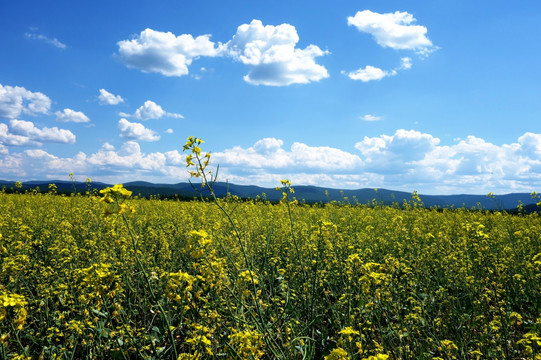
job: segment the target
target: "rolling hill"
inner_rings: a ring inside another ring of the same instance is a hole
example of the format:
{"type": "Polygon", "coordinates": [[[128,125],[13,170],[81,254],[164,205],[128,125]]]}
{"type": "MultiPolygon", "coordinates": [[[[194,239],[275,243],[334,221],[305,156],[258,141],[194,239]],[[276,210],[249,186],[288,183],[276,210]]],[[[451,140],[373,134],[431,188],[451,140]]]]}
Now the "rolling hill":
{"type": "MultiPolygon", "coordinates": [[[[377,190],[369,188],[352,190],[348,189],[343,190],[313,186],[304,186],[294,186],[295,196],[299,201],[303,200],[308,203],[325,203],[333,201],[365,204],[375,200],[386,205],[397,203],[401,204],[405,201],[410,201],[412,197],[411,193],[384,189],[377,190]]],[[[490,210],[515,210],[520,200],[524,205],[525,209],[536,211],[536,201],[527,193],[511,193],[494,196],[496,198],[490,198],[485,195],[464,194],[452,195],[419,195],[425,206],[431,207],[435,206],[445,208],[480,208],[490,210]]],[[[134,194],[147,197],[152,195],[170,197],[175,195],[184,199],[192,198],[200,195],[190,183],[164,184],[139,181],[125,183],[124,187],[131,190],[134,194]]],[[[217,196],[224,197],[228,192],[241,198],[253,198],[260,197],[272,201],[279,201],[282,193],[273,188],[267,188],[250,185],[240,185],[218,182],[213,185],[217,196]]],[[[47,192],[49,184],[54,183],[59,193],[66,193],[73,192],[75,186],[77,193],[88,190],[87,184],[80,182],[73,183],[69,181],[56,180],[40,181],[24,181],[22,190],[34,189],[38,186],[41,192],[47,192]]],[[[92,182],[91,187],[98,190],[113,185],[99,182],[92,182]]],[[[14,186],[15,182],[0,180],[0,186],[11,190],[14,186]]],[[[203,196],[208,195],[208,191],[200,191],[203,196]]],[[[198,185],[194,184],[196,189],[200,190],[198,185]]]]}

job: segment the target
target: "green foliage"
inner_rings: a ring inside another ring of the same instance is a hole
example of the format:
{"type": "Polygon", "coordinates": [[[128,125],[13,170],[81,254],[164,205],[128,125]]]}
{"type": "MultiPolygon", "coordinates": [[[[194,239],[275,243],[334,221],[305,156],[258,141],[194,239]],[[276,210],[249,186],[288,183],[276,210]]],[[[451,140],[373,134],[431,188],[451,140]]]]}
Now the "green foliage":
{"type": "Polygon", "coordinates": [[[393,358],[533,358],[539,355],[541,328],[541,219],[535,214],[525,216],[458,210],[435,211],[413,206],[406,209],[344,205],[311,206],[295,204],[287,198],[279,204],[230,200],[221,202],[240,234],[240,243],[231,223],[212,203],[129,199],[129,193],[119,186],[104,193],[115,201],[110,204],[97,197],[67,197],[0,193],[0,297],[1,354],[53,358],[172,358],[175,348],[179,358],[321,358],[346,353],[349,358],[360,359],[385,354],[393,358]],[[138,242],[135,248],[130,235],[138,242]]]}

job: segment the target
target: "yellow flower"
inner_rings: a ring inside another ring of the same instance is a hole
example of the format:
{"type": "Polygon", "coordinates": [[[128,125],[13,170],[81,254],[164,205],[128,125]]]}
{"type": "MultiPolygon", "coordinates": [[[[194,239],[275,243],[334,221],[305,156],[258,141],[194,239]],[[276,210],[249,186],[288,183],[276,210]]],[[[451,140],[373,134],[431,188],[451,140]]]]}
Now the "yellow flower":
{"type": "Polygon", "coordinates": [[[351,327],[346,327],[340,331],[339,330],[339,334],[346,335],[360,335],[360,332],[355,330],[351,327]]]}
{"type": "Polygon", "coordinates": [[[348,353],[342,348],[338,347],[338,348],[333,349],[329,355],[325,356],[324,360],[344,360],[349,359],[348,353]]]}

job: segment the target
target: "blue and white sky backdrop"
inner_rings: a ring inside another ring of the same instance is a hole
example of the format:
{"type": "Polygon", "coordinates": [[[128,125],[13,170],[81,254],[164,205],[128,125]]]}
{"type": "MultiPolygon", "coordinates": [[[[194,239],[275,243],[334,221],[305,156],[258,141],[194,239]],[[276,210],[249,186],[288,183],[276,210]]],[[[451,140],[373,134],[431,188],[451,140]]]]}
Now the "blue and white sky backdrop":
{"type": "Polygon", "coordinates": [[[541,190],[541,2],[492,0],[374,1],[171,1],[0,1],[0,180],[65,179],[73,171],[77,179],[119,183],[137,180],[170,183],[188,180],[182,147],[189,135],[205,139],[204,149],[212,152],[211,164],[220,165],[220,179],[234,183],[274,186],[287,177],[295,184],[309,184],[339,188],[377,187],[426,193],[500,193],[541,190]]]}

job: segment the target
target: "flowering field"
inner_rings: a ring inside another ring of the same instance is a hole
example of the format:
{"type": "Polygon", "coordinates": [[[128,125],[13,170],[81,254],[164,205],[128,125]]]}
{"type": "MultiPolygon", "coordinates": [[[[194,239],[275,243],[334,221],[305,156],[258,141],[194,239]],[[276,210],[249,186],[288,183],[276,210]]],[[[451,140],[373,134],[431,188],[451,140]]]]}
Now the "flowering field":
{"type": "MultiPolygon", "coordinates": [[[[214,202],[186,202],[134,199],[119,185],[98,196],[61,196],[50,194],[0,194],[0,358],[114,359],[118,358],[315,359],[432,359],[466,359],[541,358],[541,220],[538,215],[513,215],[462,210],[426,210],[412,200],[407,208],[341,205],[312,206],[295,204],[288,196],[279,204],[231,199],[214,202]]],[[[282,188],[289,197],[289,183],[282,188]]]]}
{"type": "MultiPolygon", "coordinates": [[[[333,204],[311,206],[297,203],[290,183],[284,180],[279,188],[284,197],[278,205],[261,200],[242,201],[237,198],[218,199],[213,196],[202,201],[183,202],[136,198],[120,184],[96,193],[59,196],[52,185],[49,193],[8,194],[0,191],[0,359],[346,359],[541,359],[541,219],[537,213],[512,215],[502,212],[424,209],[415,192],[410,202],[397,206],[333,204]]],[[[201,140],[190,138],[184,149],[191,153],[185,158],[192,174],[211,192],[216,176],[207,168],[211,154],[201,154],[201,140]]]]}

